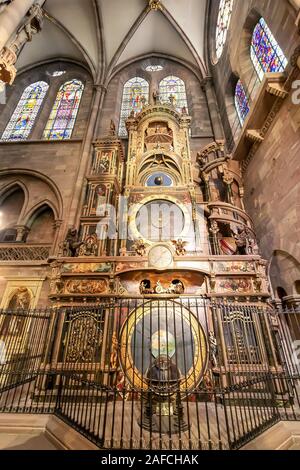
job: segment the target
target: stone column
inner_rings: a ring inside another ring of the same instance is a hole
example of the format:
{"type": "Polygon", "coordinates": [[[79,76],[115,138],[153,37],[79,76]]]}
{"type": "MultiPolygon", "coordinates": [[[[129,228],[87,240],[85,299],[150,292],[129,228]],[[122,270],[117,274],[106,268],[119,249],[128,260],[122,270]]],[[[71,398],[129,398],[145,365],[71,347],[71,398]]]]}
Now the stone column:
{"type": "Polygon", "coordinates": [[[220,140],[224,140],[224,133],[222,125],[219,111],[215,92],[212,77],[206,77],[202,82],[201,86],[202,90],[206,93],[207,102],[209,110],[211,122],[213,130],[214,136],[215,141],[220,140]]]}
{"type": "Polygon", "coordinates": [[[17,229],[17,233],[16,242],[24,242],[26,240],[26,236],[27,236],[30,230],[28,227],[24,226],[17,226],[16,229],[17,229]]]}
{"type": "Polygon", "coordinates": [[[15,32],[32,5],[35,3],[35,0],[13,0],[13,2],[4,9],[0,15],[0,51],[5,46],[11,37],[15,32]]]}
{"type": "Polygon", "coordinates": [[[32,40],[32,36],[37,33],[42,29],[43,21],[43,12],[40,5],[44,3],[44,0],[15,0],[5,8],[0,15],[0,80],[11,85],[15,79],[17,71],[15,65],[17,60],[18,54],[25,43],[32,40]]]}

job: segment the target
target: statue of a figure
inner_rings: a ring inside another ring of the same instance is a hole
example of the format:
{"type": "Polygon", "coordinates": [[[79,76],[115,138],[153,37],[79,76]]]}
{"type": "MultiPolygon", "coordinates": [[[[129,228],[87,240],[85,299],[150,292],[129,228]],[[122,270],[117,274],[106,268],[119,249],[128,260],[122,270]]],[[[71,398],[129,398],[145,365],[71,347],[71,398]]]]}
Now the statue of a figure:
{"type": "Polygon", "coordinates": [[[110,135],[115,136],[116,134],[116,126],[113,120],[111,118],[110,125],[110,135]]]}
{"type": "Polygon", "coordinates": [[[25,310],[29,308],[31,300],[31,297],[29,292],[27,288],[25,287],[22,287],[18,288],[10,302],[9,307],[9,308],[25,310]]]}
{"type": "Polygon", "coordinates": [[[247,242],[247,253],[250,255],[258,255],[259,253],[259,248],[256,240],[251,230],[247,228],[246,230],[247,242]]]}
{"type": "Polygon", "coordinates": [[[133,245],[133,249],[139,256],[144,257],[146,253],[146,249],[147,245],[143,239],[138,239],[133,245]]]}
{"type": "Polygon", "coordinates": [[[208,157],[206,156],[201,155],[201,153],[197,153],[197,162],[198,162],[200,167],[204,167],[206,164],[208,160],[208,157]]]}
{"type": "Polygon", "coordinates": [[[180,391],[180,384],[182,380],[182,375],[176,364],[172,360],[168,355],[159,355],[150,366],[146,373],[146,379],[148,383],[148,387],[152,394],[147,393],[144,415],[141,425],[146,429],[150,429],[154,432],[169,433],[171,428],[171,432],[175,433],[187,431],[188,427],[184,421],[184,414],[180,391]]]}
{"type": "Polygon", "coordinates": [[[82,244],[79,250],[79,256],[97,256],[98,254],[98,241],[97,236],[98,235],[94,234],[93,235],[89,235],[82,244]]]}
{"type": "Polygon", "coordinates": [[[24,25],[24,29],[27,35],[28,39],[28,41],[31,41],[33,35],[38,33],[42,29],[43,23],[43,11],[39,5],[33,5],[30,9],[24,25]]]}
{"type": "Polygon", "coordinates": [[[78,255],[78,251],[81,246],[83,242],[78,241],[78,234],[77,229],[73,227],[68,230],[66,237],[64,241],[61,246],[62,250],[62,255],[65,257],[75,257],[78,255]]]}
{"type": "Polygon", "coordinates": [[[99,162],[99,170],[100,174],[108,172],[109,168],[109,154],[107,153],[103,153],[99,162]]]}
{"type": "Polygon", "coordinates": [[[233,232],[233,237],[234,237],[237,248],[237,254],[242,255],[247,255],[247,232],[245,228],[240,228],[239,226],[237,233],[233,232]]]}
{"type": "Polygon", "coordinates": [[[175,107],[176,103],[176,99],[175,95],[172,95],[172,93],[169,97],[169,101],[171,105],[171,106],[175,107]]]}
{"type": "Polygon", "coordinates": [[[140,100],[143,108],[145,106],[147,101],[145,95],[142,95],[141,99],[140,100]]]}
{"type": "Polygon", "coordinates": [[[116,332],[113,332],[112,338],[111,341],[112,342],[110,360],[110,369],[114,370],[117,369],[118,357],[118,350],[119,344],[116,332]]]}
{"type": "Polygon", "coordinates": [[[209,337],[210,355],[211,361],[213,368],[217,368],[218,366],[218,362],[217,358],[218,352],[218,348],[217,341],[213,332],[211,330],[209,333],[209,337]]]}
{"type": "Polygon", "coordinates": [[[155,90],[153,93],[153,103],[156,104],[160,104],[160,96],[159,91],[155,90]]]}
{"type": "Polygon", "coordinates": [[[187,242],[185,242],[181,239],[177,240],[173,240],[172,242],[175,248],[177,256],[185,256],[186,254],[186,248],[187,242]]]}

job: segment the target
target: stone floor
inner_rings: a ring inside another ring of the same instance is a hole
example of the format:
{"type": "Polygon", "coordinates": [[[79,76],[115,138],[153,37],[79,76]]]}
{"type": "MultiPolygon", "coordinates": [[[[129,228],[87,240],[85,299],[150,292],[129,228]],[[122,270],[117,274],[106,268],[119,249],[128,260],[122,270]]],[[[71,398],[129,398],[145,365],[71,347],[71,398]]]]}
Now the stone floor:
{"type": "Polygon", "coordinates": [[[55,446],[48,440],[46,436],[42,431],[26,432],[4,432],[0,431],[0,450],[57,450],[55,446]]]}

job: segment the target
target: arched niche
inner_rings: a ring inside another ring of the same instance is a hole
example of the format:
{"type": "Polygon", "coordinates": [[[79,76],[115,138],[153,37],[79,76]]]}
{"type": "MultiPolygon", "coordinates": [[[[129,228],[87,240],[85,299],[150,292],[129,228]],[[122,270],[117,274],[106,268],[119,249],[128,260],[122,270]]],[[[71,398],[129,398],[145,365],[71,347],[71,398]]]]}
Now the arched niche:
{"type": "Polygon", "coordinates": [[[0,242],[11,242],[15,241],[17,233],[16,228],[14,228],[18,225],[24,206],[25,200],[25,196],[23,188],[19,185],[15,185],[7,190],[0,199],[0,242]]]}
{"type": "Polygon", "coordinates": [[[54,240],[55,232],[55,218],[54,213],[52,209],[49,205],[45,204],[34,211],[27,224],[29,231],[26,240],[27,243],[37,243],[52,244],[54,240]]]}

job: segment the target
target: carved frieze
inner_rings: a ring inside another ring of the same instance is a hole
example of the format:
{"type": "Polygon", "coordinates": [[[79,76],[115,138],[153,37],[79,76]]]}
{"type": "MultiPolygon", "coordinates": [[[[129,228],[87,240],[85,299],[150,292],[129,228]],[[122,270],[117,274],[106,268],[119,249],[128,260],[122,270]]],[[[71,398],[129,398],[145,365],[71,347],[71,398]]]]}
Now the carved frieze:
{"type": "Polygon", "coordinates": [[[106,280],[88,280],[84,279],[82,280],[69,280],[65,282],[64,289],[64,293],[75,294],[102,294],[108,291],[108,285],[106,280]]]}

